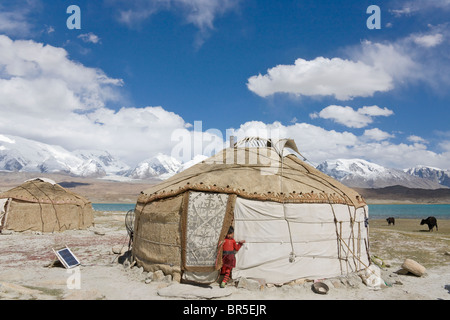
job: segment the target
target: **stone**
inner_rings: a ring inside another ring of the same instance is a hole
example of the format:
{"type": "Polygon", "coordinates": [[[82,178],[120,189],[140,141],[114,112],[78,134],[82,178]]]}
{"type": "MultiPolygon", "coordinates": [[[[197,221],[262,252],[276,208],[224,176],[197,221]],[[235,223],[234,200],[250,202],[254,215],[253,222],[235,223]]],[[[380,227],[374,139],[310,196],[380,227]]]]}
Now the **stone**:
{"type": "Polygon", "coordinates": [[[405,259],[401,267],[411,273],[419,277],[420,277],[426,274],[426,268],[417,262],[411,259],[405,259]]]}
{"type": "Polygon", "coordinates": [[[331,284],[332,282],[333,287],[337,289],[342,288],[342,282],[340,280],[334,279],[332,281],[331,279],[331,284]]]}
{"type": "Polygon", "coordinates": [[[362,279],[356,274],[350,274],[346,276],[347,280],[347,286],[351,287],[352,288],[360,288],[363,283],[362,279]]]}
{"type": "Polygon", "coordinates": [[[242,288],[253,291],[257,290],[261,290],[265,287],[257,280],[244,278],[240,278],[238,285],[238,288],[242,288]]]}
{"type": "Polygon", "coordinates": [[[172,276],[173,277],[173,281],[180,283],[181,281],[181,273],[175,272],[174,272],[172,276]]]}
{"type": "Polygon", "coordinates": [[[410,272],[407,270],[402,268],[400,269],[397,271],[396,270],[396,274],[401,275],[406,275],[410,272]]]}
{"type": "Polygon", "coordinates": [[[115,254],[123,254],[127,251],[127,247],[120,245],[114,245],[116,246],[112,247],[112,252],[115,254]]]}
{"type": "Polygon", "coordinates": [[[156,281],[161,281],[163,280],[165,276],[163,272],[160,270],[158,270],[153,273],[153,280],[156,281]]]}
{"type": "Polygon", "coordinates": [[[134,274],[140,276],[138,275],[142,275],[144,271],[143,267],[135,267],[133,268],[132,269],[132,270],[134,274]]]}
{"type": "Polygon", "coordinates": [[[294,286],[298,285],[302,285],[307,282],[307,279],[301,278],[299,279],[294,280],[290,282],[289,281],[289,285],[294,286]]]}

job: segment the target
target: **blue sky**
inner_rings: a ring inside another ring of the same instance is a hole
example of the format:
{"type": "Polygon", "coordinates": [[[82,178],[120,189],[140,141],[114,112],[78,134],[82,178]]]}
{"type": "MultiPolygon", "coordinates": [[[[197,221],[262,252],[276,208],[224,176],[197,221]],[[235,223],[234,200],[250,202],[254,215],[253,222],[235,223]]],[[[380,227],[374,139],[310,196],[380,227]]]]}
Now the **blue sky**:
{"type": "Polygon", "coordinates": [[[294,138],[302,154],[316,164],[326,159],[359,158],[396,168],[405,168],[421,164],[450,169],[450,31],[450,0],[332,1],[204,0],[96,0],[86,1],[0,0],[0,110],[3,116],[0,120],[0,134],[14,135],[62,146],[68,149],[104,149],[133,165],[160,152],[173,155],[187,161],[199,153],[209,154],[222,147],[230,135],[244,136],[253,135],[294,138]],[[381,29],[369,29],[365,23],[371,15],[366,12],[370,4],[380,7],[381,29]],[[69,29],[66,22],[71,15],[65,11],[71,4],[80,7],[81,29],[69,29]],[[201,146],[196,145],[194,132],[201,132],[201,146]]]}

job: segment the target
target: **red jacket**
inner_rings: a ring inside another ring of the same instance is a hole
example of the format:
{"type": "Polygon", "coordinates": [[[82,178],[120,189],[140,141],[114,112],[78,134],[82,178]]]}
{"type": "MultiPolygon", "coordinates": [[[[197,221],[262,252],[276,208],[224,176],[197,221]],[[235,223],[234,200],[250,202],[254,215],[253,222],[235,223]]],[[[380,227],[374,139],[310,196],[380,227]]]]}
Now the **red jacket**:
{"type": "Polygon", "coordinates": [[[233,239],[230,239],[226,238],[223,245],[223,251],[237,251],[241,248],[242,244],[238,243],[233,239]]]}
{"type": "Polygon", "coordinates": [[[223,259],[222,261],[223,265],[223,269],[230,268],[234,268],[236,264],[236,260],[235,256],[234,251],[237,251],[241,248],[242,244],[238,243],[233,239],[229,239],[227,237],[224,241],[223,246],[223,259]]]}

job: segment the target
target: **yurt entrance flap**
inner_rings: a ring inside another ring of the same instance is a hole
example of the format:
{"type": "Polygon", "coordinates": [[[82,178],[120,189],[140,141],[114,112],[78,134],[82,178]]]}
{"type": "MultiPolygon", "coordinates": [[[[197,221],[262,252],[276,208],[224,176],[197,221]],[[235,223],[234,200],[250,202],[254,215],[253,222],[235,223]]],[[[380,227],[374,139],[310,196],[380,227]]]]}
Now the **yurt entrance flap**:
{"type": "Polygon", "coordinates": [[[218,259],[218,244],[225,236],[227,230],[226,226],[231,224],[232,214],[231,210],[235,197],[227,194],[215,193],[198,192],[190,191],[185,198],[188,203],[184,206],[185,210],[182,221],[183,231],[182,237],[184,240],[182,251],[182,262],[184,271],[183,279],[193,281],[201,281],[195,273],[201,273],[204,281],[209,282],[214,281],[218,275],[216,265],[221,262],[218,259]]]}

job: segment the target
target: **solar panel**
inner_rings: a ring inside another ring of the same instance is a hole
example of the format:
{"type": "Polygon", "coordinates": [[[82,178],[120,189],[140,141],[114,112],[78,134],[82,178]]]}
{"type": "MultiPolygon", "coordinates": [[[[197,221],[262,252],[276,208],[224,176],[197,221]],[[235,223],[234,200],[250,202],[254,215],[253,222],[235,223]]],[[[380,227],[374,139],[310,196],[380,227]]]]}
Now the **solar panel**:
{"type": "Polygon", "coordinates": [[[79,261],[67,246],[65,248],[57,250],[53,250],[58,258],[65,267],[70,269],[71,268],[80,265],[79,261]]]}

